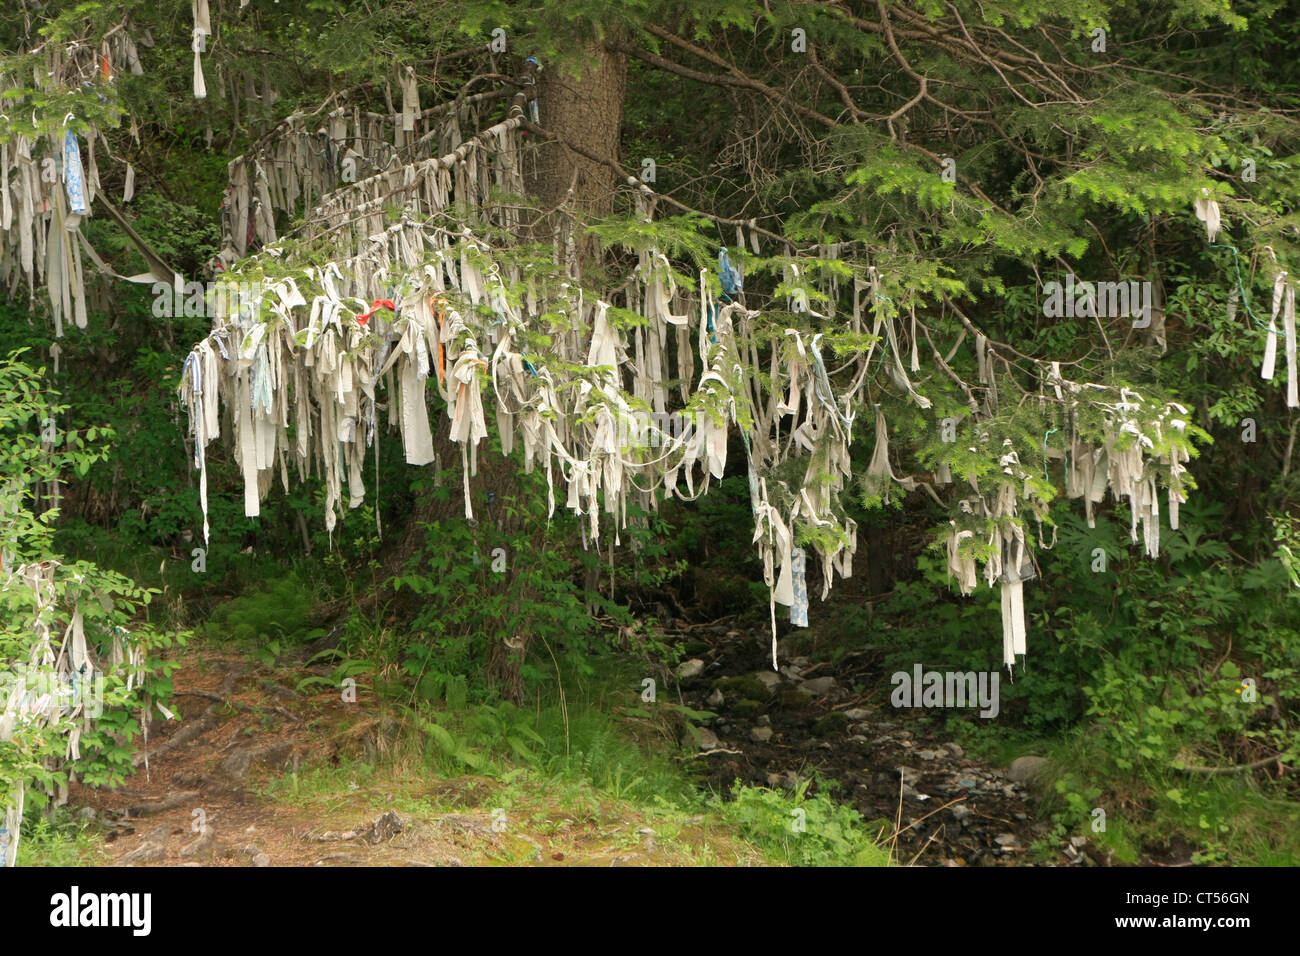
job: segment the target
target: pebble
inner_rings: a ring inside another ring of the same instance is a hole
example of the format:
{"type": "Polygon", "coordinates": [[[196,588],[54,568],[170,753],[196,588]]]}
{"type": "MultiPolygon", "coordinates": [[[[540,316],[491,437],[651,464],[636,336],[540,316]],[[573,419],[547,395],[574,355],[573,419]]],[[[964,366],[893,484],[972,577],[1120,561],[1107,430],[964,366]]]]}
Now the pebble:
{"type": "Polygon", "coordinates": [[[914,768],[907,766],[900,766],[897,770],[897,772],[905,784],[915,783],[919,778],[920,772],[914,768]]]}
{"type": "Polygon", "coordinates": [[[780,684],[783,680],[779,673],[768,670],[755,672],[752,676],[770,690],[780,684]]]}
{"type": "Polygon", "coordinates": [[[703,672],[705,666],[703,661],[697,658],[685,661],[678,667],[678,678],[684,680],[689,679],[697,676],[703,672]]]}
{"type": "Polygon", "coordinates": [[[703,727],[697,727],[696,730],[698,737],[698,745],[700,750],[710,750],[718,748],[720,745],[719,739],[710,729],[703,727]]]}
{"type": "Polygon", "coordinates": [[[864,721],[868,719],[870,715],[869,711],[863,708],[853,708],[844,712],[846,717],[851,721],[858,722],[864,721]]]}
{"type": "Polygon", "coordinates": [[[762,727],[771,727],[771,719],[769,715],[764,714],[756,718],[756,725],[762,727]]]}
{"type": "Polygon", "coordinates": [[[714,708],[721,707],[725,702],[725,697],[722,691],[715,689],[712,693],[706,700],[707,705],[714,708]]]}
{"type": "Polygon", "coordinates": [[[751,728],[750,735],[751,739],[756,742],[763,743],[768,742],[771,738],[773,733],[770,727],[758,726],[751,728]]]}

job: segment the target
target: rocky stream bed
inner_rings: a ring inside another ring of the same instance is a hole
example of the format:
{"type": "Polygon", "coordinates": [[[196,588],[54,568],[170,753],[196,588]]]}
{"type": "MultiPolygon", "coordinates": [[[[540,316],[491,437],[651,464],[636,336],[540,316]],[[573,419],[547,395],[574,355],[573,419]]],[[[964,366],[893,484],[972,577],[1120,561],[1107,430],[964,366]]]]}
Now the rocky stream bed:
{"type": "Polygon", "coordinates": [[[885,836],[897,833],[896,856],[900,862],[939,866],[1094,865],[1093,850],[1082,837],[1046,843],[1049,853],[1030,854],[1034,841],[1051,841],[1051,825],[1035,818],[1034,780],[1043,759],[1026,754],[1006,768],[995,768],[967,755],[959,744],[943,740],[911,710],[891,706],[888,681],[880,674],[879,655],[869,649],[850,652],[833,664],[800,656],[779,658],[780,670],[773,672],[767,634],[716,623],[692,627],[687,648],[694,653],[678,670],[681,699],[689,707],[718,714],[697,724],[702,772],[711,788],[726,793],[737,779],[756,786],[794,788],[804,779],[834,780],[826,795],[855,808],[868,821],[890,821],[885,836]]]}

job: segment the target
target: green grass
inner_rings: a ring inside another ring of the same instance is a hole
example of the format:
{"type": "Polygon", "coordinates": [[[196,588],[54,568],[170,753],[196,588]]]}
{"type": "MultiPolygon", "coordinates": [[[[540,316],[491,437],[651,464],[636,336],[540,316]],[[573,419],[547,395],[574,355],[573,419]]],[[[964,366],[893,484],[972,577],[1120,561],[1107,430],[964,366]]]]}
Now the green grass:
{"type": "Polygon", "coordinates": [[[1055,821],[1063,834],[1084,834],[1104,854],[1112,854],[1116,863],[1140,863],[1142,849],[1152,853],[1189,851],[1196,863],[1239,866],[1300,866],[1300,805],[1283,797],[1285,783],[1266,781],[1247,774],[1208,775],[1175,771],[1116,771],[1106,756],[1106,741],[1078,731],[1058,739],[1044,753],[1051,762],[1042,782],[1043,795],[1040,814],[1055,821]],[[1096,807],[1105,811],[1105,831],[1093,830],[1091,812],[1096,807]]]}
{"type": "Polygon", "coordinates": [[[34,819],[29,816],[25,823],[19,849],[19,861],[21,866],[44,867],[93,866],[101,864],[105,858],[99,840],[93,835],[90,824],[73,818],[64,811],[58,811],[53,822],[43,817],[34,819]]]}
{"type": "MultiPolygon", "coordinates": [[[[703,791],[691,773],[690,746],[682,749],[684,710],[664,700],[654,704],[641,702],[639,677],[629,665],[601,660],[594,676],[580,683],[568,675],[563,701],[557,685],[536,694],[532,707],[473,704],[454,709],[429,703],[380,705],[402,727],[384,755],[373,762],[346,759],[337,767],[302,767],[299,772],[266,781],[260,792],[272,799],[328,817],[358,803],[375,811],[391,809],[418,819],[451,813],[469,813],[485,819],[497,811],[534,838],[567,846],[577,828],[584,857],[603,858],[637,850],[647,830],[653,831],[659,861],[687,865],[890,865],[890,852],[877,832],[854,811],[822,796],[806,797],[806,785],[793,793],[739,787],[729,801],[703,791]]],[[[518,863],[534,857],[537,850],[523,842],[513,846],[499,862],[518,863]]]]}

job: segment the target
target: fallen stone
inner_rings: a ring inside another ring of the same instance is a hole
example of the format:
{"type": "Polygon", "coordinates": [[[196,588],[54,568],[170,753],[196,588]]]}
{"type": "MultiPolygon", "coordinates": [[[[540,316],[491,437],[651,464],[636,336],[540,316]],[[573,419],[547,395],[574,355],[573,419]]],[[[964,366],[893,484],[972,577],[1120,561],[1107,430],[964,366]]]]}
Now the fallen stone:
{"type": "Polygon", "coordinates": [[[833,690],[837,685],[835,678],[827,676],[803,681],[800,685],[801,689],[818,696],[822,696],[833,690]]]}
{"type": "Polygon", "coordinates": [[[706,703],[709,707],[716,708],[723,706],[725,702],[725,697],[721,690],[715,689],[710,696],[706,699],[706,703]]]}
{"type": "Polygon", "coordinates": [[[255,867],[267,867],[271,865],[271,860],[268,854],[263,852],[258,854],[253,858],[252,865],[255,867]]]}
{"type": "Polygon", "coordinates": [[[720,745],[719,737],[706,727],[696,727],[695,729],[697,736],[698,746],[700,750],[710,750],[718,748],[720,745]]]}
{"type": "Polygon", "coordinates": [[[685,680],[693,678],[700,675],[704,670],[705,666],[703,661],[697,658],[693,658],[682,663],[678,669],[678,675],[679,679],[685,680]]]}
{"type": "Polygon", "coordinates": [[[750,735],[751,739],[756,742],[763,743],[767,742],[771,739],[773,731],[770,727],[755,726],[751,728],[750,735]]]}
{"type": "Polygon", "coordinates": [[[1026,785],[1032,783],[1042,774],[1048,763],[1046,759],[1040,756],[1028,755],[1016,758],[1006,770],[1006,776],[1015,782],[1026,785]]]}
{"type": "Polygon", "coordinates": [[[781,683],[783,679],[779,673],[769,670],[767,671],[758,671],[753,674],[754,679],[762,683],[769,692],[775,687],[781,683]]]}
{"type": "Polygon", "coordinates": [[[863,708],[854,708],[844,711],[845,716],[851,721],[858,722],[864,721],[868,719],[870,715],[869,711],[863,708]]]}

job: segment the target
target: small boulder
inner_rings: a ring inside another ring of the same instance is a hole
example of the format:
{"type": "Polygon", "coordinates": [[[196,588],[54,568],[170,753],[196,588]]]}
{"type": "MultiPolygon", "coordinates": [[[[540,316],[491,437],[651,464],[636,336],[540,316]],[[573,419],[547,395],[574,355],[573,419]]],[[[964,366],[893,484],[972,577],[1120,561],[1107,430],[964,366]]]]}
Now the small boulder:
{"type": "Polygon", "coordinates": [[[804,681],[800,684],[801,689],[818,696],[822,696],[832,691],[837,685],[835,678],[827,676],[812,679],[804,681]]]}
{"type": "Polygon", "coordinates": [[[770,741],[773,732],[770,727],[766,727],[754,726],[750,732],[750,736],[753,741],[760,743],[764,743],[770,741]]]}
{"type": "Polygon", "coordinates": [[[699,676],[704,670],[705,666],[703,661],[697,658],[692,658],[682,663],[678,669],[678,675],[679,679],[686,680],[699,676]]]}
{"type": "Polygon", "coordinates": [[[702,750],[710,750],[718,748],[720,745],[719,738],[709,729],[705,727],[695,727],[695,731],[699,749],[702,750]]]}
{"type": "Polygon", "coordinates": [[[1032,755],[1017,757],[1006,770],[1006,776],[1016,783],[1027,785],[1034,782],[1044,771],[1048,762],[1044,757],[1032,755]]]}

